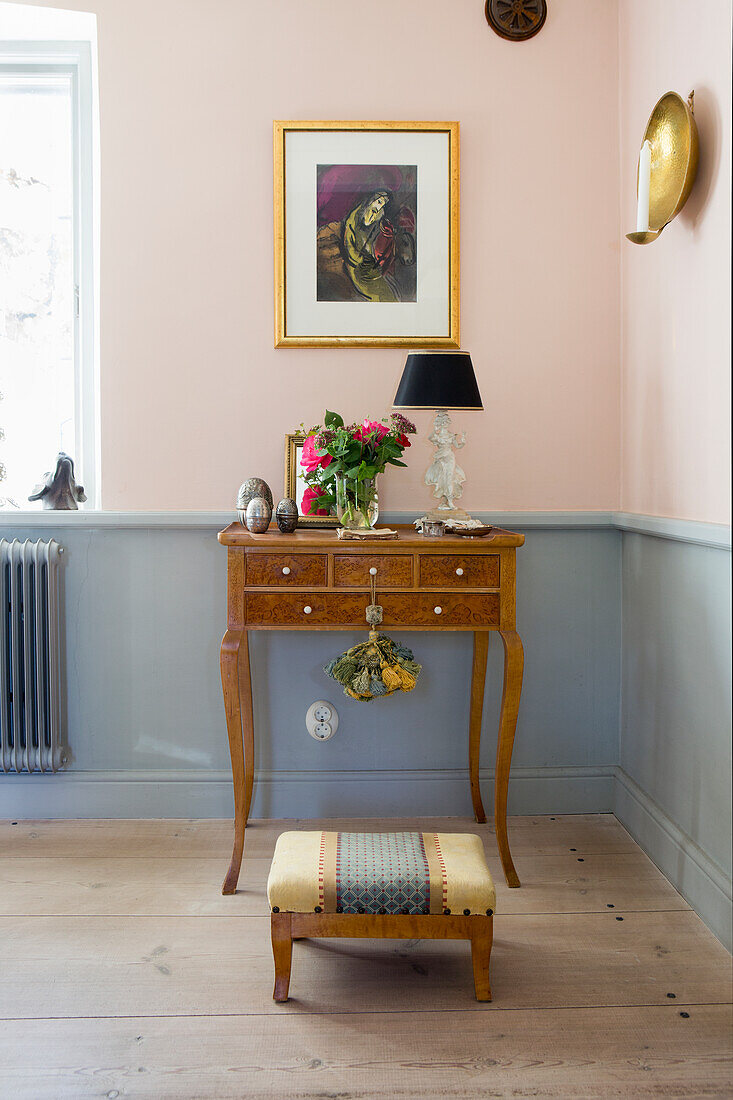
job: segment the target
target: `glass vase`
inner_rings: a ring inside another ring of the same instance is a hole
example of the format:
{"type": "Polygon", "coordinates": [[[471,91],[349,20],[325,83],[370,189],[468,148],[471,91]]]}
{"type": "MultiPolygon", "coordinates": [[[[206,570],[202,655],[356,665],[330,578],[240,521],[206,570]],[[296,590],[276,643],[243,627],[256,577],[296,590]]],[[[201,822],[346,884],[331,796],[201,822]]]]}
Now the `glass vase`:
{"type": "Polygon", "coordinates": [[[337,515],[342,527],[349,529],[370,529],[376,525],[379,513],[378,499],[377,478],[366,480],[358,480],[337,474],[336,481],[337,515]]]}

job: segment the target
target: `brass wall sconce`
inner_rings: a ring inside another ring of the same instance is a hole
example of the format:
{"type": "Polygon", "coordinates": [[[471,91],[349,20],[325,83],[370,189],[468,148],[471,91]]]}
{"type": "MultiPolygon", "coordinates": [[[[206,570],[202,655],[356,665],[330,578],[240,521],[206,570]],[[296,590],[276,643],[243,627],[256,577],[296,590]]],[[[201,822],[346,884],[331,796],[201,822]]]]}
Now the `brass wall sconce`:
{"type": "Polygon", "coordinates": [[[634,244],[647,244],[657,239],[663,229],[680,212],[688,198],[696,176],[699,150],[698,133],[693,111],[694,89],[686,102],[676,92],[668,92],[656,104],[647,124],[640,153],[637,174],[637,230],[625,236],[634,244]]]}

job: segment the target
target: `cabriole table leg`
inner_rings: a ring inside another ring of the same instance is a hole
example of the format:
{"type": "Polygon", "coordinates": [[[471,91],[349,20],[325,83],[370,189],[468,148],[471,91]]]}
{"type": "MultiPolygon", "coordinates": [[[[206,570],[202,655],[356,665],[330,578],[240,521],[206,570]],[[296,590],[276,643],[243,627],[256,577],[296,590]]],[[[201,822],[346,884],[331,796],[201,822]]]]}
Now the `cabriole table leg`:
{"type": "Polygon", "coordinates": [[[469,727],[469,764],[470,786],[475,819],[479,823],[486,823],[486,816],[482,801],[479,782],[479,762],[482,719],[489,641],[489,631],[474,631],[474,638],[469,727]]]}
{"type": "Polygon", "coordinates": [[[230,865],[222,887],[222,894],[233,894],[236,890],[244,847],[245,830],[251,803],[254,772],[254,740],[251,683],[248,640],[246,630],[227,630],[222,641],[220,659],[222,684],[232,767],[234,798],[234,845],[230,865]]]}
{"type": "Polygon", "coordinates": [[[517,631],[500,631],[504,649],[504,670],[500,725],[497,746],[495,781],[494,812],[497,843],[506,880],[508,887],[519,887],[520,883],[510,852],[507,831],[507,807],[510,767],[522,686],[524,657],[521,639],[517,631]]]}

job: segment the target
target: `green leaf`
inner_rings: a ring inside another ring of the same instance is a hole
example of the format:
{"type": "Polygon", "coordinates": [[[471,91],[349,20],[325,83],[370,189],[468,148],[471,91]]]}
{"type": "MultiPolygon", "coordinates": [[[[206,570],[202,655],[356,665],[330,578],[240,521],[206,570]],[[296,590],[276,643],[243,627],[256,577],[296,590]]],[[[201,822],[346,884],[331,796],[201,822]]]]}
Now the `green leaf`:
{"type": "Polygon", "coordinates": [[[324,426],[332,428],[344,428],[344,423],[343,418],[337,413],[327,410],[326,411],[324,421],[324,426]]]}

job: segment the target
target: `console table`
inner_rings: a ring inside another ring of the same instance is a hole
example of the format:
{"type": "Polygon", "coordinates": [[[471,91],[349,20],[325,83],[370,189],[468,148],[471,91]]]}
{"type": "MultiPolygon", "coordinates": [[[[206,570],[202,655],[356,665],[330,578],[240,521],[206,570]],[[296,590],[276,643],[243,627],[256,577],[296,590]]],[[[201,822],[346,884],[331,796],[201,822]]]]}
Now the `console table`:
{"type": "Polygon", "coordinates": [[[376,579],[377,601],[384,608],[382,630],[471,630],[474,636],[468,744],[470,787],[476,822],[486,822],[479,784],[479,754],[485,681],[490,631],[499,633],[504,652],[503,689],[495,775],[494,814],[498,849],[508,887],[520,886],[509,848],[506,819],[509,772],[523,677],[523,648],[516,626],[516,549],[524,544],[523,535],[496,528],[487,536],[470,538],[463,536],[421,537],[411,526],[399,526],[397,540],[338,541],[335,529],[317,530],[300,529],[289,535],[272,528],[262,534],[251,534],[237,521],[218,534],[219,542],[227,547],[227,629],[221,645],[221,672],[233,777],[235,813],[233,854],[221,893],[234,894],[238,882],[254,780],[254,731],[248,634],[249,630],[366,630],[365,609],[370,600],[370,582],[376,579]]]}

